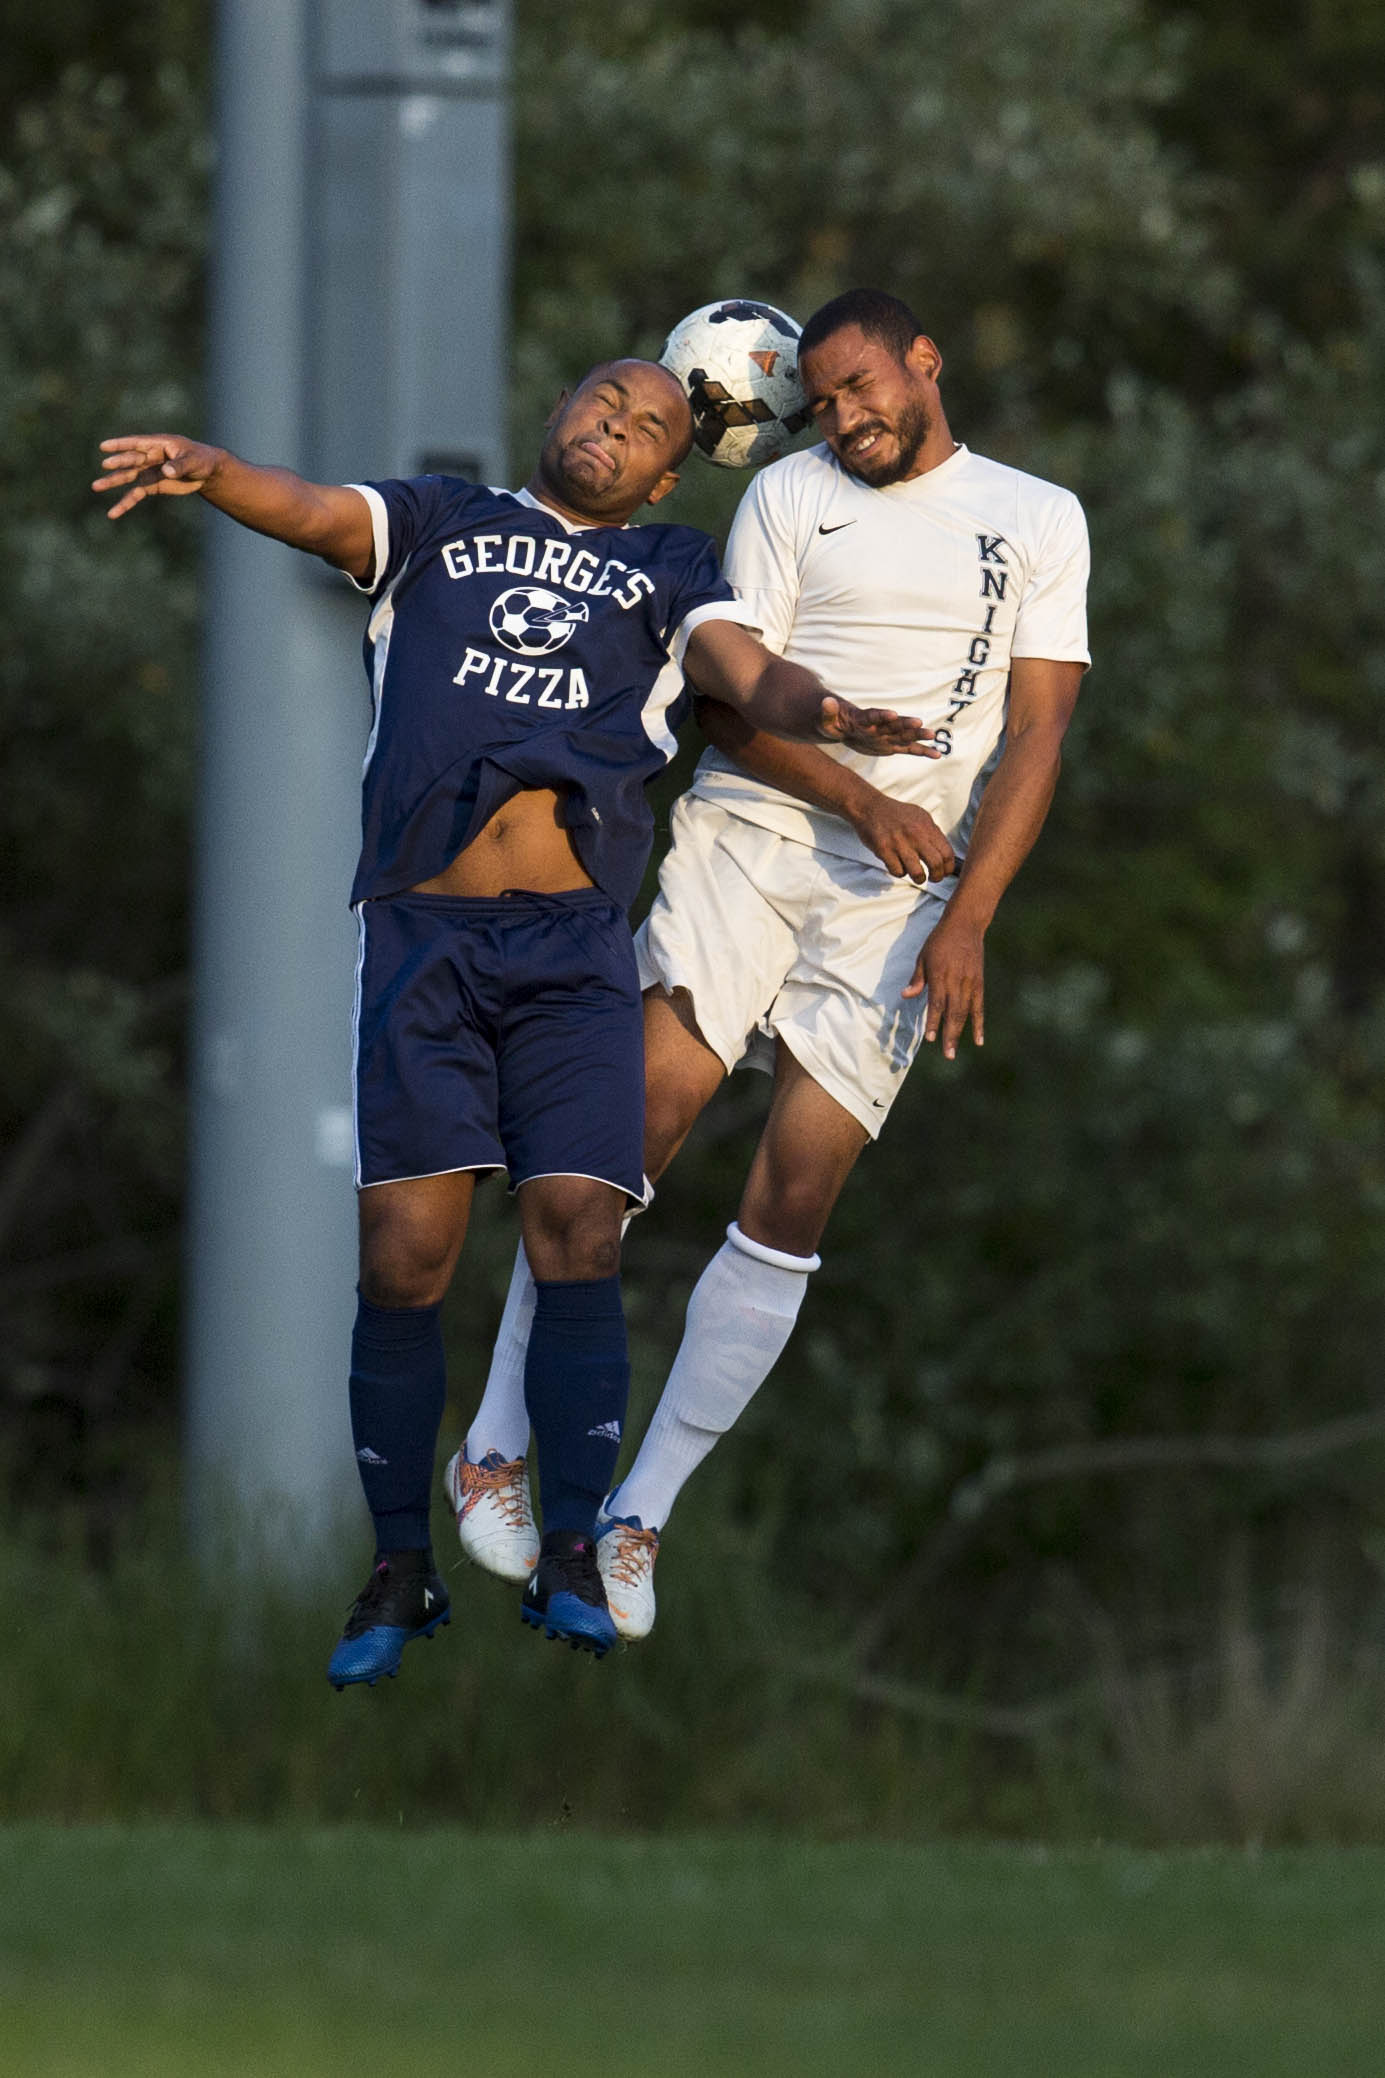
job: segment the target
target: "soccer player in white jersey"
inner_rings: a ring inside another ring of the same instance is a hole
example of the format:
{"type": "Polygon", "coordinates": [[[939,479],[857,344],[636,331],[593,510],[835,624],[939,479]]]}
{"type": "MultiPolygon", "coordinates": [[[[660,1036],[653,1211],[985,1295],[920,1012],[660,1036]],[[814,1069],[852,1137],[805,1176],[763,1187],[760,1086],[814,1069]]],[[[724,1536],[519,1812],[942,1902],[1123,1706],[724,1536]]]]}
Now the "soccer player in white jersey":
{"type": "MultiPolygon", "coordinates": [[[[939,391],[941,354],[906,305],[877,291],[850,291],[815,313],[802,332],[799,369],[824,443],[763,469],[740,505],[725,568],[770,649],[813,669],[855,701],[882,697],[929,725],[939,757],[892,768],[884,794],[855,754],[774,740],[712,701],[699,709],[712,746],[676,809],[656,903],[637,941],[645,996],[647,1172],[656,1180],[723,1079],[740,1062],[771,1068],[773,1101],[728,1238],[692,1292],[681,1347],[637,1459],[607,1502],[597,1546],[613,1618],[624,1637],[645,1636],[654,1619],[653,1564],[677,1492],[766,1378],[790,1336],[832,1207],[860,1152],[879,1132],[921,1040],[953,1058],[966,1027],[983,1043],[984,938],[1000,899],[1042,828],[1058,775],[1062,744],[1086,665],[1087,533],[1072,493],[972,453],[950,434],[939,391]]],[[[522,1492],[528,1421],[517,1389],[532,1291],[520,1258],[482,1404],[452,1474],[462,1547],[495,1570],[517,1570],[528,1561],[522,1492]]]]}

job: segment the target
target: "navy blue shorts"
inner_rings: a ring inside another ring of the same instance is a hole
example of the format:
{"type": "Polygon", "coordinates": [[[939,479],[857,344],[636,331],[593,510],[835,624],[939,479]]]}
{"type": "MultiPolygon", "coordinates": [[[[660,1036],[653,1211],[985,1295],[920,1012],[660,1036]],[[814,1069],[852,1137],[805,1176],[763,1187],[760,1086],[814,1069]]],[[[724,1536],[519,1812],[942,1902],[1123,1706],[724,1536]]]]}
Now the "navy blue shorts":
{"type": "Polygon", "coordinates": [[[461,1170],[508,1169],[512,1189],[543,1174],[577,1174],[602,1180],[643,1202],[643,1044],[641,995],[629,926],[620,908],[597,888],[550,895],[519,891],[494,898],[463,898],[409,893],[360,904],[355,1028],[356,1182],[363,1186],[461,1170]]]}

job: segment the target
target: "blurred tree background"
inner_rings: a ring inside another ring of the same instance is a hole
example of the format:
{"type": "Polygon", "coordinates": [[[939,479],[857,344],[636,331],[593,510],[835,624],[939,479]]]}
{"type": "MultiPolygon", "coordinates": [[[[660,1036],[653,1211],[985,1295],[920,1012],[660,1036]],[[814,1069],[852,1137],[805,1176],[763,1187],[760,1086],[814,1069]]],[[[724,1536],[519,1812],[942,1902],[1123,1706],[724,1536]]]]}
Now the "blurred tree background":
{"type": "MultiPolygon", "coordinates": [[[[1100,1697],[1093,1769],[1123,1763],[1129,1803],[1166,1801],[1175,1750],[1187,1828],[1235,1823],[1234,1753],[1259,1736],[1263,1823],[1293,1829],[1296,1789],[1327,1764],[1361,1779],[1345,1705],[1381,1719],[1385,1333],[1385,776],[1378,719],[1385,690],[1385,21],[1370,0],[1083,0],[519,1],[513,469],[560,384],[611,349],[656,352],[673,318],[716,295],[765,294],[801,315],[847,284],[878,283],[913,301],[943,348],[952,429],[973,447],[1076,488],[1092,526],[1094,658],[1055,811],[993,932],[987,1048],[949,1065],[926,1058],[838,1211],[798,1334],[773,1381],[683,1505],[664,1571],[740,1524],[810,1649],[803,1676],[860,1712],[973,1729],[982,1741],[977,1810],[993,1818],[1100,1697]]],[[[86,488],[103,432],[150,421],[197,427],[208,144],[205,0],[151,0],[137,9],[3,0],[12,63],[0,92],[0,454],[6,479],[3,834],[11,895],[3,921],[0,1437],[15,1498],[81,1516],[95,1559],[134,1517],[176,1449],[182,1033],[199,542],[184,510],[112,532],[86,488]]],[[[646,1402],[675,1346],[683,1298],[734,1207],[761,1093],[735,1082],[683,1157],[629,1246],[631,1328],[646,1402]]],[[[468,1398],[503,1294],[512,1229],[489,1219],[454,1302],[458,1397],[468,1398]]],[[[691,463],[669,515],[724,531],[742,482],[691,463]]]]}

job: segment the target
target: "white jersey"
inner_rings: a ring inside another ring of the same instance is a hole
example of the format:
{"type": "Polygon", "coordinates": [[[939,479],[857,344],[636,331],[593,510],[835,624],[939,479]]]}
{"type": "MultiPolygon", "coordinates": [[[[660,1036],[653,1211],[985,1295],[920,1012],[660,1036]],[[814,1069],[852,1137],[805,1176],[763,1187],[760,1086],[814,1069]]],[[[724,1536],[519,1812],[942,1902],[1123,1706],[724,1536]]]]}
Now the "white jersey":
{"type": "MultiPolygon", "coordinates": [[[[826,743],[820,747],[894,795],[926,809],[963,858],[980,795],[1003,741],[1012,657],[1088,663],[1085,598],[1089,559],[1084,515],[1073,493],[959,447],[943,464],[911,480],[875,489],[852,477],[824,444],[762,469],[740,505],[728,543],[724,571],[753,613],[767,647],[817,672],[831,690],[863,706],[885,706],[919,718],[935,730],[944,755],[938,759],[866,757],[826,743]]],[[[810,807],[745,772],[713,746],[699,762],[691,791],[740,817],[821,850],[884,868],[844,818],[810,807]]]]}

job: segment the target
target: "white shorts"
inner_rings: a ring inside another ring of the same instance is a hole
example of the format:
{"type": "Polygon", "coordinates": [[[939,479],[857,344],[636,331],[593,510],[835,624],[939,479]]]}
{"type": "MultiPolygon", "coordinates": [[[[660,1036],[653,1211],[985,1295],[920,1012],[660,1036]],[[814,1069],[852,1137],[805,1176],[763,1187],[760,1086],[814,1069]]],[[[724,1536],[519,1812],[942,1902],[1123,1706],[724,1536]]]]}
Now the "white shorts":
{"type": "Polygon", "coordinates": [[[773,1070],[775,1036],[782,1039],[798,1062],[873,1138],[877,1136],[922,1038],[925,997],[901,999],[927,937],[943,913],[945,899],[925,888],[764,829],[703,798],[684,794],[672,810],[672,846],[661,864],[658,898],[635,939],[641,986],[688,989],[699,1030],[729,1071],[739,1064],[773,1070]]]}

